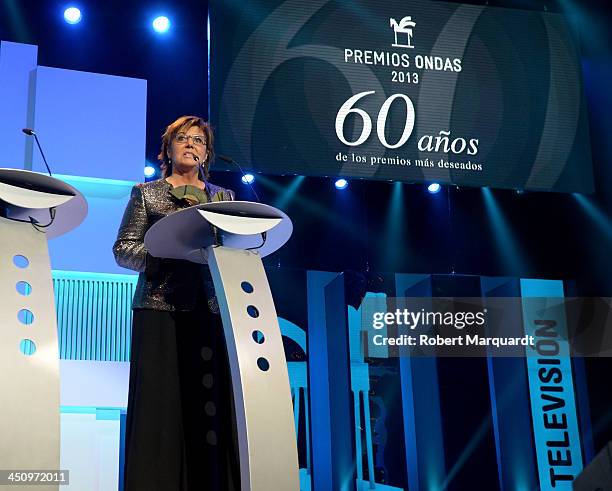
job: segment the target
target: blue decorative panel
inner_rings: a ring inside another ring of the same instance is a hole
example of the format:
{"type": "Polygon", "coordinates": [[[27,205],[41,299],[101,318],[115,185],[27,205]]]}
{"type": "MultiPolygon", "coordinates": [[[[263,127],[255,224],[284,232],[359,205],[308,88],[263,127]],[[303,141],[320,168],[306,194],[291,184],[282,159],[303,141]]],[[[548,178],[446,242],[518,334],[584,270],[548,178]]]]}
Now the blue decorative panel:
{"type": "Polygon", "coordinates": [[[555,302],[555,298],[563,299],[564,294],[562,281],[549,280],[521,279],[520,283],[523,300],[523,322],[525,333],[535,337],[535,349],[528,351],[527,362],[534,438],[541,491],[572,490],[572,480],[582,469],[582,458],[571,363],[565,315],[563,309],[554,309],[561,301],[555,302]]]}
{"type": "MultiPolygon", "coordinates": [[[[487,362],[494,434],[495,438],[500,490],[522,490],[537,489],[538,483],[534,444],[532,435],[531,412],[527,374],[524,358],[488,357],[487,362]]],[[[493,277],[480,277],[483,298],[502,297],[520,297],[519,279],[515,278],[493,277]]],[[[521,309],[518,305],[515,311],[508,310],[500,321],[504,324],[501,330],[509,336],[519,336],[524,335],[521,309]]]]}
{"type": "Polygon", "coordinates": [[[21,129],[28,126],[28,116],[30,89],[30,78],[37,65],[37,46],[0,41],[0,148],[2,148],[2,155],[0,159],[0,167],[23,168],[26,157],[27,140],[21,129]]]}
{"type": "MultiPolygon", "coordinates": [[[[146,126],[146,80],[44,67],[37,67],[35,79],[34,111],[31,123],[39,135],[52,171],[61,174],[134,181],[142,179],[145,160],[146,126]]],[[[43,159],[34,151],[33,170],[44,171],[43,159]]]]}
{"type": "Polygon", "coordinates": [[[71,176],[55,175],[77,188],[83,193],[88,203],[88,213],[83,223],[69,233],[49,241],[49,248],[52,268],[59,270],[86,271],[104,273],[135,273],[118,266],[115,261],[112,251],[112,247],[116,238],[118,229],[134,182],[71,176]]]}
{"type": "MultiPolygon", "coordinates": [[[[446,466],[443,441],[438,372],[435,358],[415,357],[400,357],[401,388],[408,483],[410,490],[423,491],[434,491],[442,488],[446,474],[446,466]]],[[[431,275],[397,274],[395,278],[396,297],[432,297],[432,282],[431,275]]]]}
{"type": "Polygon", "coordinates": [[[346,307],[344,299],[344,277],[336,273],[309,271],[307,276],[308,294],[308,363],[311,404],[312,460],[313,488],[319,491],[342,491],[354,489],[355,478],[353,437],[351,409],[353,405],[350,395],[350,359],[346,307]]]}
{"type": "Polygon", "coordinates": [[[129,361],[131,338],[131,330],[132,314],[131,305],[137,277],[133,275],[117,275],[74,272],[52,271],[57,313],[58,337],[60,358],[76,360],[129,361]]]}

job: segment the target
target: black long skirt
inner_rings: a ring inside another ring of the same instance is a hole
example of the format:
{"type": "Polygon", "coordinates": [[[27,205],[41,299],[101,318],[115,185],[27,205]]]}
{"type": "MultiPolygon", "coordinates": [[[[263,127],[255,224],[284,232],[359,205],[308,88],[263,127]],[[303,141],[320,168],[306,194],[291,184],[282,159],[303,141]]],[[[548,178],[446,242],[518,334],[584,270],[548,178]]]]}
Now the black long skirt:
{"type": "Polygon", "coordinates": [[[240,490],[240,481],[233,401],[226,347],[220,318],[204,307],[194,312],[168,312],[142,309],[134,311],[132,336],[129,393],[126,432],[125,491],[213,491],[240,490]]]}

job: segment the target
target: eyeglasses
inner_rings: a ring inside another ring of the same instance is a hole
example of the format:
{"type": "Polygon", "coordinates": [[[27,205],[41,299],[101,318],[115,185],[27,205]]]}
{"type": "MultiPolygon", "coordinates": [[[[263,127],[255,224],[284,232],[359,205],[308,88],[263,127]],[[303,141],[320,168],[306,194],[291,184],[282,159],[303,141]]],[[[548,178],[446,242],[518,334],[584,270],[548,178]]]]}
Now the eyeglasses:
{"type": "Polygon", "coordinates": [[[194,145],[201,146],[206,146],[207,143],[205,138],[200,135],[188,135],[180,133],[175,137],[175,141],[180,144],[185,144],[190,138],[194,145]]]}

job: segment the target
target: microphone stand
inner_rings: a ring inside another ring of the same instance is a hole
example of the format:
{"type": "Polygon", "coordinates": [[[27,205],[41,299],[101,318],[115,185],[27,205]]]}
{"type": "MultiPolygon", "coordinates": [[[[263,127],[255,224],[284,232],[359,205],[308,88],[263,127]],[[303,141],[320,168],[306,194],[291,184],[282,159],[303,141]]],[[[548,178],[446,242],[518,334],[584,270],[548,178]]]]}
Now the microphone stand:
{"type": "MultiPolygon", "coordinates": [[[[222,244],[220,235],[216,226],[210,224],[213,234],[215,246],[221,246],[222,244]]],[[[200,164],[200,160],[198,156],[194,154],[193,157],[194,161],[198,164],[198,172],[199,176],[202,181],[206,182],[203,168],[200,164]]],[[[205,190],[206,194],[210,196],[208,190],[205,190]]]]}
{"type": "MultiPolygon", "coordinates": [[[[239,163],[229,156],[218,154],[218,157],[222,160],[226,162],[234,164],[238,168],[240,172],[242,177],[245,177],[245,174],[242,168],[239,163]]],[[[257,201],[257,202],[261,203],[261,201],[255,190],[252,185],[251,182],[245,180],[245,181],[249,186],[251,190],[257,201]]]]}
{"type": "MultiPolygon", "coordinates": [[[[226,162],[234,164],[239,170],[243,178],[245,177],[245,173],[239,163],[232,158],[226,155],[218,154],[218,157],[222,160],[226,162]]],[[[258,246],[254,247],[247,248],[244,250],[254,250],[259,249],[265,245],[267,238],[267,232],[261,233],[262,240],[262,244],[258,246]]],[[[253,195],[258,203],[261,203],[261,201],[250,181],[246,180],[245,181],[249,186],[253,195]]]]}
{"type": "Polygon", "coordinates": [[[52,174],[41,146],[37,135],[32,129],[28,128],[21,129],[23,130],[21,131],[25,134],[29,136],[34,136],[35,141],[37,145],[49,175],[50,176],[52,177],[52,174]]]}
{"type": "MultiPolygon", "coordinates": [[[[39,150],[48,173],[50,177],[53,177],[37,135],[31,128],[25,128],[21,131],[28,136],[33,136],[39,150]]],[[[50,220],[48,224],[42,225],[38,223],[35,219],[30,216],[30,222],[34,228],[40,232],[42,232],[41,228],[42,229],[46,228],[53,224],[55,217],[56,210],[55,207],[49,208],[50,220]]]]}

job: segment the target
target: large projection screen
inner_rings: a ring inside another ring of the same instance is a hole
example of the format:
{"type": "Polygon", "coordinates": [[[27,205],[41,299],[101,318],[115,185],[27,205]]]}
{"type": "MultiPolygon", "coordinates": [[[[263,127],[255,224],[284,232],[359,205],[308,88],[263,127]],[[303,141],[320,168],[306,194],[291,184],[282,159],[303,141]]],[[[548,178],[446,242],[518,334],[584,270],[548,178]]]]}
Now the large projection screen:
{"type": "MultiPolygon", "coordinates": [[[[558,14],[428,1],[312,0],[210,0],[210,113],[217,135],[217,151],[235,158],[245,169],[266,173],[332,176],[412,182],[433,181],[454,185],[588,193],[594,191],[587,117],[580,62],[576,43],[563,17],[558,14]]],[[[235,169],[219,161],[217,168],[235,169]]]]}

